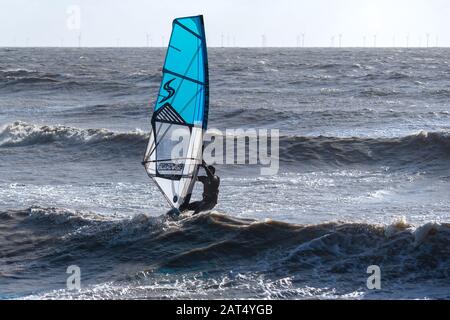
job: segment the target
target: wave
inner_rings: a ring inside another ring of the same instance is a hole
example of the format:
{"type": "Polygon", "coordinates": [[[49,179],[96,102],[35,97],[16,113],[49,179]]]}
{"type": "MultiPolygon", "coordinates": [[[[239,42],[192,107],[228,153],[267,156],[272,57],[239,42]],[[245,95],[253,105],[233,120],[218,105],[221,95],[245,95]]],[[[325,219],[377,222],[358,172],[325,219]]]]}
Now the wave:
{"type": "Polygon", "coordinates": [[[301,114],[291,112],[281,111],[277,111],[272,109],[264,108],[251,109],[245,108],[238,108],[230,110],[227,108],[218,108],[214,115],[214,119],[222,119],[219,121],[232,125],[237,123],[244,124],[260,125],[267,124],[274,124],[274,122],[281,122],[286,121],[293,118],[297,118],[301,116],[301,114]]]}
{"type": "MultiPolygon", "coordinates": [[[[308,165],[315,165],[338,166],[354,164],[381,164],[391,166],[405,166],[411,164],[426,166],[434,163],[443,164],[448,167],[450,156],[450,132],[430,132],[422,131],[416,134],[408,136],[389,138],[335,137],[317,136],[313,137],[291,136],[280,136],[279,158],[281,162],[308,165]]],[[[17,121],[0,129],[0,148],[6,148],[43,145],[54,145],[64,148],[88,146],[94,146],[98,148],[114,148],[114,153],[135,154],[141,156],[147,142],[148,134],[138,129],[127,132],[115,132],[105,129],[82,129],[58,125],[52,126],[41,126],[17,121]]]]}
{"type": "MultiPolygon", "coordinates": [[[[396,89],[388,88],[370,88],[372,89],[362,90],[358,93],[362,97],[386,97],[400,95],[409,95],[406,91],[396,89]]],[[[446,98],[450,97],[450,90],[446,89],[434,89],[436,90],[426,89],[422,88],[417,94],[422,97],[435,98],[446,98]]]]}
{"type": "Polygon", "coordinates": [[[62,110],[54,113],[56,115],[62,118],[84,117],[89,116],[122,117],[124,118],[129,117],[134,117],[148,118],[150,111],[148,105],[140,103],[127,102],[125,103],[121,103],[99,104],[88,105],[80,107],[75,107],[62,110]]]}
{"type": "Polygon", "coordinates": [[[390,88],[370,88],[372,89],[363,90],[360,92],[360,96],[365,97],[384,97],[397,95],[400,93],[399,92],[390,88]]]}
{"type": "MultiPolygon", "coordinates": [[[[371,120],[379,122],[404,120],[402,121],[416,121],[433,120],[437,118],[448,118],[450,115],[449,111],[444,110],[430,111],[426,110],[420,111],[410,111],[390,109],[359,108],[355,110],[331,109],[322,109],[316,110],[296,108],[286,108],[286,110],[262,107],[254,108],[229,108],[226,102],[221,102],[215,109],[214,113],[211,117],[211,122],[219,122],[225,126],[231,128],[237,125],[257,127],[263,126],[268,127],[276,127],[283,128],[288,124],[289,128],[296,125],[304,126],[308,123],[317,123],[321,126],[332,121],[341,125],[350,121],[357,123],[364,122],[371,120]]],[[[323,88],[322,94],[328,95],[332,95],[339,91],[331,88],[323,88]]],[[[146,111],[148,109],[141,109],[146,111]]]]}
{"type": "Polygon", "coordinates": [[[37,70],[33,70],[24,68],[11,68],[9,69],[0,70],[0,82],[8,85],[21,83],[26,84],[41,83],[58,82],[62,75],[58,74],[45,72],[41,72],[37,70]]]}
{"type": "Polygon", "coordinates": [[[322,136],[316,137],[284,137],[280,143],[280,157],[283,161],[307,163],[318,163],[338,166],[358,163],[363,164],[371,164],[375,163],[396,166],[400,166],[407,165],[412,163],[425,166],[433,162],[443,163],[448,167],[450,156],[450,132],[430,132],[422,131],[416,134],[407,136],[391,138],[365,138],[353,137],[349,138],[327,137],[322,136]]]}
{"type": "Polygon", "coordinates": [[[95,91],[111,92],[117,95],[129,95],[140,91],[140,87],[145,87],[159,83],[160,76],[155,73],[147,73],[137,72],[124,75],[122,78],[117,78],[117,75],[108,73],[108,71],[101,75],[94,75],[79,73],[76,75],[68,73],[54,73],[36,70],[21,68],[8,69],[0,70],[0,88],[7,90],[15,91],[29,89],[37,89],[45,91],[53,91],[64,90],[64,92],[72,90],[95,91]]]}
{"type": "MultiPolygon", "coordinates": [[[[23,68],[8,68],[6,69],[0,70],[0,73],[3,77],[8,78],[16,78],[30,76],[34,76],[42,74],[36,70],[34,70],[23,68]]],[[[56,76],[53,74],[49,74],[47,73],[43,75],[52,76],[56,76]]]]}
{"type": "Polygon", "coordinates": [[[29,280],[30,275],[44,276],[73,264],[82,266],[84,278],[119,280],[152,277],[156,274],[181,274],[196,272],[211,274],[227,272],[264,274],[268,277],[291,276],[318,282],[338,278],[353,283],[365,278],[365,271],[369,265],[379,265],[383,271],[383,282],[386,286],[390,282],[417,282],[440,279],[449,279],[450,261],[450,224],[432,222],[416,227],[401,220],[388,225],[379,225],[364,223],[333,222],[311,225],[299,225],[270,220],[261,221],[234,217],[216,212],[173,220],[163,216],[154,217],[143,214],[128,218],[110,217],[56,208],[33,207],[26,210],[0,212],[0,237],[10,240],[0,246],[0,256],[4,263],[0,264],[0,272],[6,276],[0,282],[21,279],[29,280]],[[40,269],[44,274],[35,272],[40,269]]]}
{"type": "Polygon", "coordinates": [[[429,96],[434,97],[449,98],[450,96],[450,89],[438,89],[434,90],[424,91],[423,93],[428,95],[429,96]]]}
{"type": "Polygon", "coordinates": [[[41,126],[20,121],[16,121],[0,130],[0,147],[9,147],[28,146],[44,144],[52,144],[57,143],[64,146],[73,146],[86,144],[103,143],[109,144],[116,143],[127,145],[141,144],[145,142],[147,137],[143,132],[139,130],[122,133],[117,133],[104,129],[81,129],[59,125],[51,126],[41,126]]]}
{"type": "Polygon", "coordinates": [[[371,72],[369,72],[359,77],[364,80],[388,80],[386,81],[395,80],[399,80],[412,79],[417,78],[417,76],[398,71],[384,71],[378,70],[378,72],[373,72],[371,69],[371,72]]]}

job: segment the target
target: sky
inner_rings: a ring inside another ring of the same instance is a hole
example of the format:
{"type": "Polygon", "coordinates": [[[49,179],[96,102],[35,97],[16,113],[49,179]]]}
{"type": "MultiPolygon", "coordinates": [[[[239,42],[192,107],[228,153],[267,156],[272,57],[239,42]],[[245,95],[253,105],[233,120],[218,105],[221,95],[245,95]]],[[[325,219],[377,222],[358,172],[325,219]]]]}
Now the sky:
{"type": "Polygon", "coordinates": [[[175,17],[204,14],[208,46],[218,47],[225,46],[254,47],[294,47],[298,46],[313,47],[345,47],[430,46],[450,46],[450,1],[445,0],[227,0],[43,0],[0,0],[0,46],[139,46],[166,46],[170,36],[171,22],[175,17]]]}

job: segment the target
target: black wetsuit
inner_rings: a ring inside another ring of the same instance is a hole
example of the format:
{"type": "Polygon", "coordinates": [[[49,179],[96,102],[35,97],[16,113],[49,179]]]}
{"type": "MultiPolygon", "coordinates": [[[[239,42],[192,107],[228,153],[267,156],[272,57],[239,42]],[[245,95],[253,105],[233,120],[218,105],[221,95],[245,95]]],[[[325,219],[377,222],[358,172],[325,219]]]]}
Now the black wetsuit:
{"type": "Polygon", "coordinates": [[[205,166],[205,170],[208,176],[200,176],[196,179],[203,183],[203,199],[200,201],[196,201],[189,204],[190,196],[186,197],[185,203],[179,208],[181,212],[188,210],[193,210],[195,215],[200,212],[209,210],[213,209],[216,205],[218,200],[219,187],[220,183],[220,178],[212,173],[205,166]]]}

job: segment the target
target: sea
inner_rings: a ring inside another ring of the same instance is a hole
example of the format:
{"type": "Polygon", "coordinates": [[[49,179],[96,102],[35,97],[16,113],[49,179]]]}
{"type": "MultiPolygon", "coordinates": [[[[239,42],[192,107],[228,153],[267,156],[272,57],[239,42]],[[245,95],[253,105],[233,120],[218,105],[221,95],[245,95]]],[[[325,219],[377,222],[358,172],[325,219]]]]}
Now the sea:
{"type": "MultiPolygon", "coordinates": [[[[279,169],[271,175],[261,175],[261,164],[217,164],[221,185],[218,205],[213,211],[174,219],[164,215],[170,207],[141,165],[149,134],[153,106],[158,93],[165,48],[0,48],[0,299],[450,299],[450,48],[383,49],[309,48],[209,48],[210,99],[208,128],[279,130],[279,169]]],[[[201,197],[201,186],[196,186],[192,199],[201,197]]]]}

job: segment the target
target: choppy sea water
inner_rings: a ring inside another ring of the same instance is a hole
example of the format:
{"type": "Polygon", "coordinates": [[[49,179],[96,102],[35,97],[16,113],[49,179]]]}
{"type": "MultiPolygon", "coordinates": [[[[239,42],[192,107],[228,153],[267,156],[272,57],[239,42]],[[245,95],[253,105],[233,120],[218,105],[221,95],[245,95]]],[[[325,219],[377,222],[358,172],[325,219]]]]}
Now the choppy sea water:
{"type": "Polygon", "coordinates": [[[237,49],[210,49],[210,128],[263,128],[280,130],[280,169],[277,175],[261,176],[257,167],[221,165],[217,169],[222,181],[219,203],[214,212],[175,221],[164,218],[167,204],[140,165],[148,136],[152,106],[159,87],[164,49],[7,49],[0,49],[0,298],[278,298],[282,299],[339,298],[347,299],[450,298],[450,50],[446,49],[237,49]],[[80,291],[65,291],[68,265],[78,265],[81,269],[82,287],[80,291]],[[382,289],[374,291],[366,289],[367,269],[370,265],[380,265],[382,289]]]}

